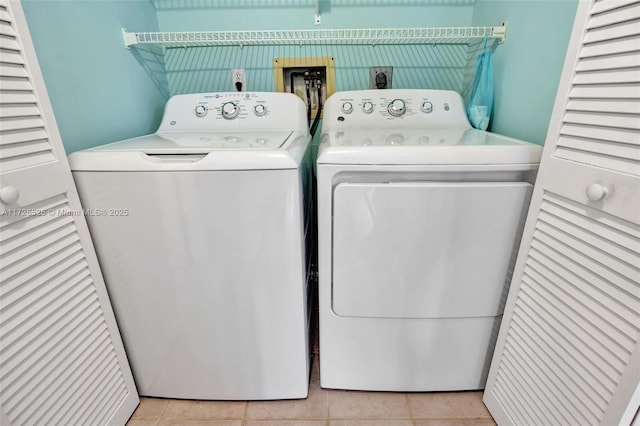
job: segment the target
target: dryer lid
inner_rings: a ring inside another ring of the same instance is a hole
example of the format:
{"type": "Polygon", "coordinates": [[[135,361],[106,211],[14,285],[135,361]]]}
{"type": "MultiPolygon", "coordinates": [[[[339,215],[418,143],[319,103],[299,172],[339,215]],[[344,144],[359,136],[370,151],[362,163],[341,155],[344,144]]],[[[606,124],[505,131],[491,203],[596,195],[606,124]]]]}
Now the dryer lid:
{"type": "Polygon", "coordinates": [[[538,145],[493,133],[467,128],[391,129],[359,129],[339,130],[323,135],[318,158],[318,164],[409,165],[482,165],[505,164],[539,164],[543,148],[538,145]]]}
{"type": "Polygon", "coordinates": [[[294,132],[288,130],[262,131],[258,132],[250,131],[220,132],[165,132],[148,135],[100,146],[92,149],[92,151],[129,151],[142,152],[146,154],[205,154],[213,151],[228,150],[234,151],[243,150],[273,150],[282,148],[294,132]]]}

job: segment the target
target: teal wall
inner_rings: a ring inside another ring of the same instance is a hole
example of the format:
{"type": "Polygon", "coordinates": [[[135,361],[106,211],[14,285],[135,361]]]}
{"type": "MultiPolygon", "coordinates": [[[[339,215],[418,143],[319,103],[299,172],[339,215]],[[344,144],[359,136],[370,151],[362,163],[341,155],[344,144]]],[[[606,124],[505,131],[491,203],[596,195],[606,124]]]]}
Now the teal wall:
{"type": "Polygon", "coordinates": [[[158,31],[156,14],[152,4],[146,1],[36,0],[23,0],[23,7],[52,105],[67,153],[86,148],[155,131],[159,122],[167,93],[166,77],[163,85],[163,73],[156,73],[156,80],[150,77],[154,74],[150,68],[161,68],[162,64],[155,63],[151,53],[143,51],[133,53],[124,47],[120,28],[125,27],[138,31],[158,31]]]}
{"type": "Polygon", "coordinates": [[[472,25],[487,25],[506,21],[508,26],[506,42],[495,50],[494,57],[495,91],[494,110],[490,131],[544,145],[548,126],[575,16],[578,0],[477,0],[474,10],[472,25]]]}
{"type": "Polygon", "coordinates": [[[467,47],[437,45],[407,46],[287,46],[168,49],[166,54],[148,47],[124,49],[120,28],[125,27],[132,31],[237,30],[497,25],[504,21],[508,23],[507,41],[495,50],[496,95],[492,131],[543,145],[578,0],[321,0],[322,25],[314,25],[315,0],[23,0],[23,5],[39,60],[67,152],[152,132],[158,125],[166,98],[172,94],[232,90],[231,68],[245,68],[248,90],[273,91],[273,57],[333,56],[335,60],[337,90],[367,89],[369,66],[394,66],[393,87],[450,89],[465,93],[470,76],[467,47]]]}
{"type": "MultiPolygon", "coordinates": [[[[416,46],[287,46],[169,49],[166,56],[167,73],[171,94],[205,91],[232,91],[231,68],[245,68],[248,91],[274,91],[273,59],[279,57],[296,57],[333,56],[336,62],[336,90],[354,90],[368,88],[370,66],[393,66],[393,88],[427,88],[461,90],[468,51],[464,46],[423,45],[416,46]]],[[[255,30],[409,27],[442,26],[467,26],[471,22],[474,0],[347,0],[321,1],[321,25],[314,25],[314,1],[268,0],[155,0],[160,31],[217,30],[255,30]]]]}

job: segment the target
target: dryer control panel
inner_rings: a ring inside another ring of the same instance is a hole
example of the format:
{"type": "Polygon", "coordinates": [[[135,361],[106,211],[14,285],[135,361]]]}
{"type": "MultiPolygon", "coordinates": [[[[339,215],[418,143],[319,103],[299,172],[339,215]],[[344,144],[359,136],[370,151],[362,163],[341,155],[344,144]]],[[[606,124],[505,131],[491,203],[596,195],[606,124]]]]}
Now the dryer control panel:
{"type": "Polygon", "coordinates": [[[170,98],[166,105],[162,121],[158,132],[185,132],[219,131],[240,129],[245,130],[278,130],[287,129],[307,132],[306,106],[301,99],[289,93],[253,92],[220,92],[177,95],[170,98]]]}
{"type": "Polygon", "coordinates": [[[324,119],[324,132],[328,129],[363,128],[386,128],[400,126],[404,128],[443,128],[466,128],[470,127],[461,96],[456,91],[438,90],[424,90],[390,89],[388,90],[368,90],[337,92],[328,99],[325,106],[324,119]]]}

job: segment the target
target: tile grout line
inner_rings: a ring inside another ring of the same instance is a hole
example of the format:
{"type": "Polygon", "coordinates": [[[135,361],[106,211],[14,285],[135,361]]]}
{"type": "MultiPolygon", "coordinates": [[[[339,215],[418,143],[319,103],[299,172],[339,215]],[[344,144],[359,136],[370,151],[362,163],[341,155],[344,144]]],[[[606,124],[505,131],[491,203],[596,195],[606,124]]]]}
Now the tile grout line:
{"type": "MultiPolygon", "coordinates": [[[[407,393],[405,393],[405,398],[408,408],[409,416],[412,420],[413,418],[413,414],[409,398],[409,394],[407,393]]],[[[414,424],[415,426],[415,422],[413,422],[414,424]]]]}
{"type": "Polygon", "coordinates": [[[158,425],[160,421],[164,416],[165,413],[168,408],[169,404],[170,404],[171,400],[167,400],[166,403],[163,408],[161,412],[159,417],[158,418],[156,425],[158,425]]]}

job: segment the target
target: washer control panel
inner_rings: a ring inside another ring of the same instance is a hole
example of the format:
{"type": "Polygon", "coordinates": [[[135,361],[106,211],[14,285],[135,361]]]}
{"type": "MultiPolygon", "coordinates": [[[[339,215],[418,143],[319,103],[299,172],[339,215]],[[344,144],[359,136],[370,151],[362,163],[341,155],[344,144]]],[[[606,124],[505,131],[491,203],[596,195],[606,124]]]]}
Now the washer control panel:
{"type": "Polygon", "coordinates": [[[249,92],[221,92],[215,93],[187,94],[174,96],[167,102],[159,131],[212,131],[241,128],[248,130],[262,129],[266,130],[275,129],[287,129],[308,132],[308,127],[306,121],[306,106],[301,99],[291,93],[249,92]]]}
{"type": "Polygon", "coordinates": [[[338,92],[331,96],[327,101],[325,107],[323,128],[330,129],[334,127],[341,128],[386,128],[390,126],[415,127],[470,127],[462,98],[457,92],[445,90],[431,90],[387,89],[385,90],[369,90],[338,92]]]}
{"type": "Polygon", "coordinates": [[[267,116],[269,111],[269,102],[265,100],[253,99],[252,95],[248,93],[233,94],[215,94],[214,99],[220,99],[222,103],[218,106],[215,102],[211,102],[209,97],[205,96],[204,99],[198,99],[196,104],[193,109],[195,116],[202,118],[207,116],[211,109],[225,120],[233,120],[241,117],[241,112],[245,112],[247,116],[252,113],[257,117],[267,116]]]}

